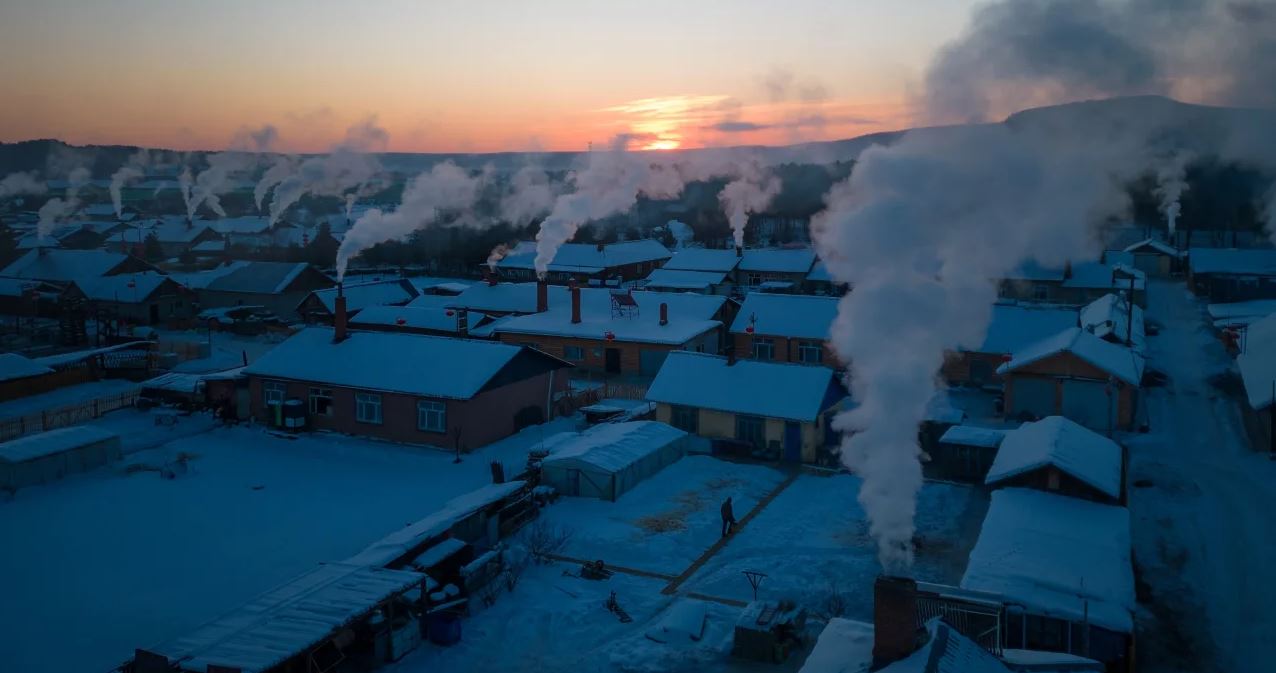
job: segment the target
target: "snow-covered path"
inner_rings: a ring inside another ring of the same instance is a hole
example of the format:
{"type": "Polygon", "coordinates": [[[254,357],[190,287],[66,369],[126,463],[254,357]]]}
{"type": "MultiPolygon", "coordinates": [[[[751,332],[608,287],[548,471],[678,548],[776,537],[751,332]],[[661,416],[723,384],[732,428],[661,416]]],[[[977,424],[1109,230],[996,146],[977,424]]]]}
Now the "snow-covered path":
{"type": "Polygon", "coordinates": [[[1216,385],[1232,363],[1204,319],[1203,305],[1178,282],[1161,281],[1150,286],[1148,316],[1164,325],[1161,334],[1149,340],[1151,366],[1169,375],[1167,387],[1145,390],[1151,433],[1127,437],[1131,452],[1131,501],[1136,559],[1145,591],[1138,657],[1145,671],[1226,671],[1238,673],[1269,671],[1276,656],[1276,585],[1270,580],[1276,559],[1276,464],[1250,446],[1242,425],[1238,395],[1216,385]]]}

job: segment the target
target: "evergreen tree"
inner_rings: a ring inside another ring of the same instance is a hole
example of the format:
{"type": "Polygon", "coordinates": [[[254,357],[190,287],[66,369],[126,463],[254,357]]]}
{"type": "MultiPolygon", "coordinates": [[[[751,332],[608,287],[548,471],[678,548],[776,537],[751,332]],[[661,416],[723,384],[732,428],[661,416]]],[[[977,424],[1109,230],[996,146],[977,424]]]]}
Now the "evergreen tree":
{"type": "Polygon", "coordinates": [[[165,256],[162,246],[155,232],[149,232],[145,238],[143,244],[143,255],[144,259],[150,262],[157,262],[163,260],[165,256]]]}

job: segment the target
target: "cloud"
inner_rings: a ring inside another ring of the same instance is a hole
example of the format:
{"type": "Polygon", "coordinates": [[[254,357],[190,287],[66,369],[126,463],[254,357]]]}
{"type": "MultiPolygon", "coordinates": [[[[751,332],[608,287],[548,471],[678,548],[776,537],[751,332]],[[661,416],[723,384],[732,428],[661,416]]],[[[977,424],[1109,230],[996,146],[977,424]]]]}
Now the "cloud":
{"type": "Polygon", "coordinates": [[[706,127],[707,129],[726,133],[742,133],[759,131],[769,129],[774,127],[774,125],[757,123],[745,121],[733,121],[729,120],[719,122],[706,127]]]}

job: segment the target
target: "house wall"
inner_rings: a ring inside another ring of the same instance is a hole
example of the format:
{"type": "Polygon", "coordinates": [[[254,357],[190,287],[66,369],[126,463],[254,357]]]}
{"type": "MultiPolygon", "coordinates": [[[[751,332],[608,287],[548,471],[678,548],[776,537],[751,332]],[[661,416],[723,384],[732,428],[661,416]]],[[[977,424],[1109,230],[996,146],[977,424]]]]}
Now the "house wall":
{"type": "MultiPolygon", "coordinates": [[[[543,420],[550,418],[551,374],[548,372],[483,392],[468,400],[449,400],[394,393],[382,392],[382,424],[363,423],[356,420],[355,393],[374,391],[297,381],[283,381],[287,386],[287,397],[300,399],[306,404],[308,427],[404,443],[423,444],[453,450],[458,444],[464,452],[514,434],[516,413],[528,406],[540,408],[543,420]],[[419,400],[441,401],[446,405],[448,433],[423,432],[417,428],[417,404],[419,400]],[[313,387],[331,388],[333,401],[331,415],[323,416],[309,413],[309,390],[313,387]]],[[[265,404],[262,383],[269,377],[249,376],[251,414],[263,422],[273,423],[272,409],[265,404]]],[[[554,372],[554,390],[565,390],[567,378],[564,372],[554,372]]]]}
{"type": "MultiPolygon", "coordinates": [[[[1063,353],[1038,361],[1009,374],[1005,378],[1005,416],[1012,419],[1018,412],[1015,399],[1015,384],[1017,380],[1028,378],[1053,380],[1055,388],[1055,403],[1054,414],[1063,415],[1063,380],[1068,379],[1079,379],[1104,382],[1108,381],[1108,374],[1069,353],[1063,353]]],[[[1116,382],[1118,399],[1115,422],[1119,430],[1134,430],[1137,388],[1122,382],[1116,382]]]]}
{"type": "Polygon", "coordinates": [[[1210,302],[1235,302],[1262,299],[1276,299],[1276,276],[1260,277],[1249,276],[1239,277],[1226,274],[1194,274],[1189,279],[1191,286],[1196,293],[1206,297],[1210,302]]]}
{"type": "MultiPolygon", "coordinates": [[[[698,436],[713,439],[735,439],[736,413],[701,408],[697,412],[698,436]]],[[[801,449],[802,461],[808,463],[816,463],[819,448],[823,445],[823,434],[822,421],[800,423],[801,433],[801,449]]],[[[774,418],[765,418],[765,440],[768,445],[773,441],[783,447],[786,420],[774,418]]],[[[667,424],[672,422],[672,408],[670,404],[657,403],[656,420],[667,424]]]]}
{"type": "Polygon", "coordinates": [[[822,364],[835,367],[839,364],[827,340],[800,338],[761,334],[733,333],[731,336],[737,357],[744,358],[752,358],[754,338],[760,338],[771,339],[774,344],[774,353],[773,362],[795,363],[800,362],[799,349],[802,343],[813,342],[820,343],[823,349],[822,364]]]}
{"type": "Polygon", "coordinates": [[[606,349],[610,348],[620,350],[620,374],[643,375],[641,365],[643,351],[669,352],[677,350],[684,350],[717,353],[717,331],[711,331],[681,344],[658,344],[617,341],[609,342],[602,338],[595,339],[512,333],[498,333],[498,339],[502,342],[521,345],[527,345],[570,362],[580,369],[597,372],[605,372],[606,349]],[[584,360],[574,360],[567,358],[565,351],[568,346],[577,346],[584,350],[584,360]]]}
{"type": "Polygon", "coordinates": [[[793,284],[793,290],[801,292],[804,287],[809,270],[796,273],[764,272],[753,272],[735,269],[729,277],[743,290],[747,291],[759,284],[765,282],[788,282],[793,284]],[[754,277],[758,279],[757,283],[751,282],[754,277]]]}
{"type": "Polygon", "coordinates": [[[1120,498],[1115,498],[1093,487],[1052,465],[1047,466],[1002,480],[990,485],[996,488],[1009,487],[1023,487],[1096,502],[1111,505],[1121,505],[1120,498]],[[1052,478],[1057,487],[1051,488],[1052,478]]]}
{"type": "Polygon", "coordinates": [[[1001,382],[1002,378],[996,373],[996,369],[1003,363],[1003,355],[994,353],[958,352],[951,351],[946,354],[941,373],[945,380],[951,384],[968,384],[973,385],[996,384],[1001,382]],[[981,370],[988,375],[985,380],[977,381],[973,378],[974,372],[981,370]]]}
{"type": "Polygon", "coordinates": [[[184,320],[195,316],[193,297],[175,293],[158,293],[144,301],[136,302],[96,301],[92,303],[93,307],[126,322],[145,325],[162,324],[172,320],[184,320]],[[157,307],[158,321],[151,321],[151,306],[157,307]]]}
{"type": "Polygon", "coordinates": [[[928,478],[958,481],[966,483],[982,484],[992,463],[995,459],[998,448],[954,444],[939,442],[927,451],[931,461],[923,463],[924,474],[928,478]]]}

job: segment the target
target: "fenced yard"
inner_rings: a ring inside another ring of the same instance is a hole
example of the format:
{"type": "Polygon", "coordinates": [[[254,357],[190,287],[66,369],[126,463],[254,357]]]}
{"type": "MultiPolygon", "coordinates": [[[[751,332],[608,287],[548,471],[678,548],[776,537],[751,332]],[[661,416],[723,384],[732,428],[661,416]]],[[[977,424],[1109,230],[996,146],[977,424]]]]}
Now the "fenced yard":
{"type": "Polygon", "coordinates": [[[81,424],[92,420],[112,411],[134,406],[138,395],[137,390],[123,393],[119,393],[60,407],[48,409],[39,412],[0,420],[0,441],[6,441],[34,433],[81,424]]]}

